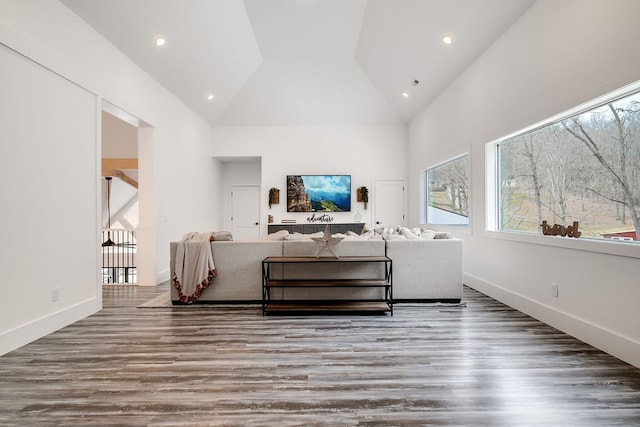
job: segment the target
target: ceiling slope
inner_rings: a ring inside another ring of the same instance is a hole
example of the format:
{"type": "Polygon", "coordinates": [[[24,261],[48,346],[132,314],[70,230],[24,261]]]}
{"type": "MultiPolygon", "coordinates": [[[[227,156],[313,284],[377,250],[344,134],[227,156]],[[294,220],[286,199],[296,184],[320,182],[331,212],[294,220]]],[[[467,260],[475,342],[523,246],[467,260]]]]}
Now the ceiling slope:
{"type": "Polygon", "coordinates": [[[369,0],[356,53],[356,59],[373,83],[406,121],[410,120],[426,107],[438,94],[468,67],[512,25],[535,2],[531,0],[406,0],[399,1],[378,0],[369,0]],[[444,35],[452,35],[454,42],[450,45],[443,44],[444,35]],[[409,97],[401,96],[404,91],[409,97]]]}
{"type": "Polygon", "coordinates": [[[493,43],[536,0],[166,0],[60,0],[204,119],[213,125],[247,126],[258,125],[358,125],[406,123],[414,117],[493,43]],[[168,43],[160,49],[154,45],[156,36],[166,37],[168,43]],[[453,34],[454,45],[443,46],[443,34],[453,34]],[[215,94],[214,100],[207,100],[207,94],[215,94]],[[410,96],[402,97],[403,90],[410,96]]]}
{"type": "Polygon", "coordinates": [[[248,125],[263,126],[311,126],[334,125],[338,126],[357,125],[400,124],[404,122],[378,90],[374,87],[355,61],[319,61],[265,60],[215,124],[217,125],[238,126],[248,125]]]}
{"type": "Polygon", "coordinates": [[[352,60],[356,49],[367,2],[366,0],[245,0],[246,10],[263,57],[269,59],[326,60],[352,60]]]}
{"type": "Polygon", "coordinates": [[[161,84],[174,94],[206,121],[213,123],[263,61],[242,1],[230,0],[61,0],[71,9],[161,84]],[[155,39],[160,36],[165,37],[168,43],[161,48],[156,47],[155,39]],[[209,94],[216,96],[212,102],[206,98],[209,94]]]}

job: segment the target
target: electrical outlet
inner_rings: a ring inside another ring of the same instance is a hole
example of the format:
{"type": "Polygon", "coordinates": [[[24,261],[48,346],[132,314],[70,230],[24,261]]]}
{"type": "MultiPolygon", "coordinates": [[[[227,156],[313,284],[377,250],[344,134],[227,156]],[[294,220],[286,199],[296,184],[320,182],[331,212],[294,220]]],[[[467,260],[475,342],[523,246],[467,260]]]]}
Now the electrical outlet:
{"type": "Polygon", "coordinates": [[[51,298],[52,302],[55,302],[59,300],[60,292],[60,288],[53,288],[51,291],[51,298]]]}
{"type": "Polygon", "coordinates": [[[558,284],[556,283],[552,283],[551,286],[551,293],[552,297],[558,298],[558,284]]]}

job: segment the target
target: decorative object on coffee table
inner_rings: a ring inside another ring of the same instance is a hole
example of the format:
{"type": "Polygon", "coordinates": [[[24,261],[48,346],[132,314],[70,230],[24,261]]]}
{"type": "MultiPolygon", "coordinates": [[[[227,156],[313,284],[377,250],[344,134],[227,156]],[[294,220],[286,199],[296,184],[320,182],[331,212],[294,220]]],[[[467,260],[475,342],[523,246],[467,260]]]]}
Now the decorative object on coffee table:
{"type": "Polygon", "coordinates": [[[312,240],[319,244],[318,252],[316,256],[318,258],[326,252],[330,252],[335,258],[339,258],[335,251],[335,246],[343,240],[343,237],[332,237],[329,225],[328,224],[325,228],[323,237],[313,237],[312,240]]]}
{"type": "Polygon", "coordinates": [[[269,191],[269,198],[268,200],[269,208],[271,208],[273,204],[279,204],[279,194],[280,190],[278,188],[272,187],[269,191]]]}
{"type": "Polygon", "coordinates": [[[362,186],[357,189],[357,201],[360,202],[364,203],[364,209],[367,210],[367,207],[369,199],[368,194],[368,190],[366,186],[362,186]]]}

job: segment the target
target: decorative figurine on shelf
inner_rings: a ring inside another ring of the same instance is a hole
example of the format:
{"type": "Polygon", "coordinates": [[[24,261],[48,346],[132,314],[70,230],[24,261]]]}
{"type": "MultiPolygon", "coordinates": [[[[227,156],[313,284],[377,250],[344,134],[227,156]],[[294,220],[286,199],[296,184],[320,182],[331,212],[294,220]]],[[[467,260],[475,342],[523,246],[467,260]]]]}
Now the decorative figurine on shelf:
{"type": "Polygon", "coordinates": [[[335,251],[335,245],[336,245],[343,240],[343,237],[332,237],[329,224],[325,228],[323,237],[312,237],[312,240],[319,244],[318,252],[316,256],[318,258],[326,252],[330,252],[335,258],[339,258],[335,251]]]}

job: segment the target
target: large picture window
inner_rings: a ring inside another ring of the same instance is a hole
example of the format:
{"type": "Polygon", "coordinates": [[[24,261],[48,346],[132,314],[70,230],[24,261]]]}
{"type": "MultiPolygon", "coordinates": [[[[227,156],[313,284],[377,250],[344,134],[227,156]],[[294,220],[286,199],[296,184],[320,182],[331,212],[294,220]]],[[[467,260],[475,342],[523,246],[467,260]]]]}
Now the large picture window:
{"type": "Polygon", "coordinates": [[[464,154],[426,170],[425,174],[426,192],[426,222],[430,224],[469,226],[469,154],[464,154]]]}
{"type": "Polygon", "coordinates": [[[509,138],[498,143],[497,150],[498,180],[498,229],[505,231],[540,233],[542,221],[566,226],[578,222],[582,238],[603,239],[637,242],[640,229],[640,93],[636,92],[604,101],[590,109],[555,121],[544,126],[509,138]]]}

